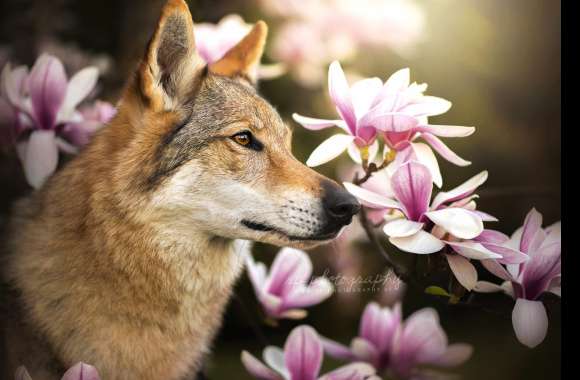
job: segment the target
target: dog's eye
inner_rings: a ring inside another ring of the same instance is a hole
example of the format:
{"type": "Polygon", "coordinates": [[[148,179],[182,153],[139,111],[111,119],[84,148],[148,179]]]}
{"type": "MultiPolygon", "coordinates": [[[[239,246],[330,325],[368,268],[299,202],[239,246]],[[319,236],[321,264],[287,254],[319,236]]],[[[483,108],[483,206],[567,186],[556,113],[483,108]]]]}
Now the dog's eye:
{"type": "Polygon", "coordinates": [[[242,132],[233,136],[234,141],[243,146],[247,146],[251,144],[252,140],[252,136],[250,132],[242,132]]]}
{"type": "Polygon", "coordinates": [[[243,131],[232,136],[231,138],[237,143],[242,146],[255,150],[260,151],[263,147],[261,143],[256,139],[253,136],[250,131],[243,131]]]}

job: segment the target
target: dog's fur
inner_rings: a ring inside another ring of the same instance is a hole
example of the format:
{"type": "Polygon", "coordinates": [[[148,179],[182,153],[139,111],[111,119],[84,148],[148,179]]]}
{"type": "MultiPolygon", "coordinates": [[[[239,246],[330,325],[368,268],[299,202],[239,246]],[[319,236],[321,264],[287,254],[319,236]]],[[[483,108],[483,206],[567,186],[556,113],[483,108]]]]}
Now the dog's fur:
{"type": "Polygon", "coordinates": [[[248,35],[221,60],[207,67],[195,51],[194,25],[184,0],[170,0],[164,8],[158,25],[134,78],[127,84],[113,121],[96,135],[90,145],[30,197],[17,203],[10,228],[9,257],[4,270],[17,294],[24,318],[7,332],[13,340],[7,344],[11,366],[26,365],[34,380],[59,378],[57,373],[81,360],[97,367],[104,380],[179,380],[195,375],[221,322],[222,312],[242,267],[242,256],[234,239],[260,241],[282,246],[308,248],[335,236],[338,229],[327,227],[322,201],[326,187],[338,186],[296,161],[290,151],[291,134],[274,109],[256,93],[253,84],[268,29],[259,21],[248,35]],[[250,131],[259,142],[247,148],[231,137],[242,131],[250,131]],[[17,334],[18,328],[25,327],[36,344],[17,334]]]}

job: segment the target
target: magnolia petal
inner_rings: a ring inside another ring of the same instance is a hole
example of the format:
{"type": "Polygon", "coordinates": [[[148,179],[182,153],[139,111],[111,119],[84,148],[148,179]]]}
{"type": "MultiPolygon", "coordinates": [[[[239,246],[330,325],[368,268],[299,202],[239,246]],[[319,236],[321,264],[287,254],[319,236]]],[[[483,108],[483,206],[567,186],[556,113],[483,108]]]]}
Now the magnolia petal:
{"type": "Polygon", "coordinates": [[[32,107],[35,121],[38,123],[39,128],[48,130],[49,129],[54,129],[58,112],[62,105],[66,95],[67,87],[67,79],[62,62],[56,58],[47,54],[43,54],[38,58],[31,71],[29,78],[29,88],[32,107]]]}
{"type": "Polygon", "coordinates": [[[64,153],[73,155],[79,153],[79,148],[71,144],[65,140],[59,137],[56,137],[56,143],[59,150],[60,151],[64,153]]]}
{"type": "Polygon", "coordinates": [[[485,281],[478,281],[474,287],[473,290],[480,293],[488,293],[499,292],[503,292],[504,290],[500,285],[485,281]]]}
{"type": "Polygon", "coordinates": [[[377,329],[381,316],[381,309],[378,303],[374,302],[369,302],[365,308],[362,315],[359,327],[359,336],[365,339],[370,340],[374,338],[378,333],[377,329]]]}
{"type": "Polygon", "coordinates": [[[267,271],[266,267],[263,263],[254,261],[254,260],[250,252],[246,257],[246,265],[248,276],[256,292],[260,291],[264,286],[266,281],[267,271]]]}
{"type": "Polygon", "coordinates": [[[394,200],[366,189],[348,182],[343,182],[345,189],[357,198],[362,201],[365,206],[374,208],[383,209],[387,208],[392,209],[400,209],[401,205],[394,200]]]}
{"type": "Polygon", "coordinates": [[[496,260],[490,259],[484,259],[486,260],[481,260],[481,264],[491,273],[505,281],[510,281],[514,280],[511,274],[500,264],[496,260]]]}
{"type": "Polygon", "coordinates": [[[504,293],[511,297],[515,299],[515,287],[513,282],[508,281],[504,281],[501,285],[502,289],[503,289],[504,293]]]}
{"type": "Polygon", "coordinates": [[[409,87],[410,81],[410,68],[404,68],[399,70],[393,74],[388,78],[380,92],[373,102],[373,106],[375,106],[398,93],[406,89],[409,87]]]}
{"type": "Polygon", "coordinates": [[[484,212],[477,210],[472,211],[477,215],[485,222],[497,222],[498,220],[498,218],[494,217],[494,216],[484,212]]]}
{"type": "Polygon", "coordinates": [[[448,147],[437,137],[430,133],[422,133],[421,136],[424,140],[444,158],[448,161],[458,166],[467,166],[471,164],[471,162],[463,159],[455,153],[448,147]]]}
{"type": "Polygon", "coordinates": [[[349,132],[348,128],[343,120],[334,120],[320,119],[303,116],[296,113],[295,112],[292,116],[295,121],[300,124],[307,129],[312,130],[321,130],[326,128],[338,126],[347,132],[349,132]]]}
{"type": "Polygon", "coordinates": [[[249,373],[253,376],[259,379],[268,380],[282,380],[282,377],[271,369],[267,367],[261,362],[247,351],[242,351],[241,357],[241,361],[244,366],[249,373]]]}
{"type": "Polygon", "coordinates": [[[503,257],[497,261],[503,264],[519,264],[527,261],[529,257],[525,254],[519,251],[506,246],[502,244],[489,243],[483,242],[482,245],[489,250],[498,254],[499,254],[503,257]]]}
{"type": "Polygon", "coordinates": [[[271,267],[270,274],[267,280],[265,287],[269,293],[283,297],[289,294],[298,286],[304,285],[311,275],[312,271],[312,263],[308,255],[303,251],[297,249],[286,247],[279,251],[271,267]]]}
{"type": "Polygon", "coordinates": [[[411,221],[404,219],[399,219],[386,223],[383,228],[383,232],[390,237],[406,237],[412,235],[416,233],[424,227],[424,223],[417,222],[411,221]]]}
{"type": "Polygon", "coordinates": [[[415,128],[419,124],[419,120],[412,116],[406,114],[395,112],[387,112],[371,111],[359,120],[359,127],[371,127],[384,132],[396,132],[396,133],[409,131],[415,128]]]}
{"type": "Polygon", "coordinates": [[[374,345],[370,342],[363,338],[357,337],[352,340],[351,345],[351,350],[354,356],[359,360],[371,363],[377,363],[379,353],[374,345]]]}
{"type": "Polygon", "coordinates": [[[437,194],[433,200],[432,205],[432,209],[436,210],[439,206],[445,203],[450,203],[467,197],[472,194],[478,187],[485,183],[488,177],[488,171],[483,171],[465,182],[464,183],[453,189],[445,192],[441,192],[437,194]]]}
{"type": "Polygon", "coordinates": [[[388,240],[395,246],[403,251],[418,254],[429,254],[440,251],[445,245],[442,241],[438,239],[434,236],[427,232],[420,230],[416,234],[406,237],[393,237],[388,240]]]}
{"type": "Polygon", "coordinates": [[[532,241],[536,235],[541,229],[542,222],[543,216],[533,207],[526,216],[523,227],[520,243],[520,251],[527,253],[532,241]]]}
{"type": "Polygon", "coordinates": [[[329,91],[330,96],[339,113],[348,126],[352,134],[354,135],[356,131],[356,118],[351,100],[350,89],[344,73],[340,64],[337,60],[330,64],[328,77],[329,91]]]}
{"type": "Polygon", "coordinates": [[[26,150],[23,165],[26,179],[31,186],[36,189],[40,188],[44,183],[56,170],[58,163],[58,148],[56,142],[54,131],[44,130],[37,130],[32,133],[26,146],[26,150]]]}
{"type": "Polygon", "coordinates": [[[4,93],[11,105],[20,109],[23,109],[24,95],[25,88],[27,83],[28,69],[26,66],[19,66],[12,70],[10,64],[6,64],[2,72],[0,94],[4,93]]]}
{"type": "Polygon", "coordinates": [[[483,222],[478,216],[462,208],[452,208],[448,208],[426,212],[425,215],[436,224],[440,226],[453,235],[462,239],[472,239],[478,236],[483,230],[483,222]]]}
{"type": "Polygon", "coordinates": [[[481,241],[479,242],[486,243],[501,244],[506,243],[509,239],[509,237],[503,233],[499,231],[488,229],[484,229],[481,234],[477,236],[474,240],[481,241]]]}
{"type": "Polygon", "coordinates": [[[297,287],[296,290],[287,295],[284,301],[283,305],[285,308],[306,307],[318,304],[330,297],[334,291],[334,287],[328,279],[324,277],[319,277],[313,281],[307,286],[297,287]]]}
{"type": "Polygon", "coordinates": [[[96,368],[90,365],[80,362],[74,366],[67,370],[61,379],[62,380],[100,380],[100,377],[96,368]]]}
{"type": "Polygon", "coordinates": [[[561,275],[561,242],[556,241],[539,249],[524,265],[523,273],[521,282],[525,289],[527,298],[532,299],[536,299],[542,293],[548,289],[552,280],[556,277],[561,275]]]}
{"type": "Polygon", "coordinates": [[[457,137],[467,137],[471,135],[475,132],[475,128],[473,127],[460,126],[448,125],[433,125],[429,124],[427,125],[422,125],[417,128],[418,131],[423,132],[429,133],[436,136],[452,138],[457,137]]]}
{"type": "Polygon", "coordinates": [[[326,374],[318,380],[367,380],[380,379],[377,377],[372,378],[370,377],[376,373],[374,367],[366,363],[352,363],[338,368],[326,374]]]}
{"type": "Polygon", "coordinates": [[[560,242],[561,240],[561,222],[559,221],[545,228],[544,230],[546,233],[546,237],[542,245],[546,245],[550,244],[554,242],[560,242]]]}
{"type": "Polygon", "coordinates": [[[265,291],[261,289],[258,292],[257,296],[265,311],[270,317],[278,318],[280,313],[280,309],[283,301],[280,297],[270,294],[265,291]]]}
{"type": "Polygon", "coordinates": [[[361,320],[359,328],[359,337],[373,344],[376,352],[382,353],[389,349],[392,344],[392,340],[396,331],[399,327],[401,323],[401,318],[402,312],[400,303],[396,303],[393,308],[381,308],[377,302],[370,302],[365,308],[361,320]]]}
{"type": "Polygon", "coordinates": [[[500,259],[501,255],[498,254],[491,251],[486,248],[481,244],[477,242],[471,241],[456,242],[448,241],[447,244],[453,248],[455,252],[467,258],[478,260],[493,259],[500,259]]]}
{"type": "Polygon", "coordinates": [[[285,364],[285,357],[284,352],[281,348],[274,346],[267,346],[263,351],[262,357],[265,363],[271,368],[280,374],[286,379],[290,378],[288,371],[285,364]]]}
{"type": "Polygon", "coordinates": [[[461,365],[471,357],[473,353],[473,346],[468,344],[460,343],[448,345],[446,352],[438,359],[436,364],[440,366],[449,367],[453,367],[461,365]]]}
{"type": "Polygon", "coordinates": [[[545,232],[549,235],[547,236],[561,237],[561,221],[558,221],[545,228],[545,232]]]}
{"type": "Polygon", "coordinates": [[[375,77],[373,78],[366,78],[353,83],[350,89],[350,93],[355,114],[358,120],[369,111],[376,97],[381,90],[383,83],[379,78],[375,77]]]}
{"type": "Polygon", "coordinates": [[[478,277],[475,267],[471,264],[469,260],[459,255],[451,254],[446,254],[445,256],[448,262],[450,268],[458,282],[466,289],[470,291],[473,290],[476,285],[478,277]]]}
{"type": "Polygon", "coordinates": [[[410,161],[399,167],[391,177],[391,185],[397,199],[403,206],[408,219],[418,221],[428,209],[430,199],[432,190],[432,178],[429,169],[424,165],[418,162],[410,161]]]}
{"type": "MultiPolygon", "coordinates": [[[[439,323],[438,313],[433,308],[425,308],[415,312],[407,318],[404,324],[403,330],[395,344],[399,352],[395,354],[395,361],[405,362],[407,358],[413,357],[416,364],[426,363],[436,363],[439,358],[445,353],[447,346],[447,338],[439,323]]],[[[396,365],[401,365],[401,362],[396,365]]]]}
{"type": "Polygon", "coordinates": [[[303,325],[294,329],[290,334],[286,341],[284,349],[284,360],[291,379],[311,380],[315,380],[318,376],[323,358],[323,348],[317,333],[312,327],[303,325]]]}
{"type": "Polygon", "coordinates": [[[354,358],[350,348],[342,344],[327,338],[321,336],[320,339],[322,343],[325,352],[330,356],[337,359],[347,360],[351,360],[354,358]]]}
{"type": "Polygon", "coordinates": [[[62,111],[62,120],[68,120],[67,118],[72,115],[72,113],[79,104],[88,96],[95,86],[99,75],[99,71],[97,67],[90,66],[78,71],[70,80],[68,84],[65,98],[61,109],[62,111]]]}
{"type": "Polygon", "coordinates": [[[445,99],[439,97],[431,96],[421,96],[419,101],[411,103],[405,106],[400,110],[403,112],[408,113],[416,117],[429,116],[434,116],[442,114],[447,112],[451,107],[452,103],[445,99]]]}
{"type": "Polygon", "coordinates": [[[350,144],[354,141],[355,137],[353,136],[341,134],[337,134],[332,136],[320,144],[311,154],[306,163],[310,167],[316,167],[332,160],[337,157],[347,149],[350,144]]]}
{"type": "Polygon", "coordinates": [[[517,338],[521,343],[530,348],[533,348],[540,344],[544,339],[547,333],[548,323],[548,317],[544,305],[539,301],[532,301],[521,298],[518,298],[514,307],[512,314],[512,321],[515,333],[517,338]]]}
{"type": "Polygon", "coordinates": [[[388,172],[387,167],[372,174],[370,178],[362,185],[363,188],[391,199],[394,199],[395,196],[392,190],[390,176],[388,172]]]}
{"type": "Polygon", "coordinates": [[[441,187],[443,181],[438,162],[431,148],[427,144],[421,143],[411,143],[410,146],[414,153],[417,161],[426,166],[429,170],[431,174],[434,183],[437,187],[441,187]]]}
{"type": "Polygon", "coordinates": [[[26,368],[23,366],[19,366],[21,367],[18,367],[15,373],[15,380],[32,380],[32,379],[26,368]]]}

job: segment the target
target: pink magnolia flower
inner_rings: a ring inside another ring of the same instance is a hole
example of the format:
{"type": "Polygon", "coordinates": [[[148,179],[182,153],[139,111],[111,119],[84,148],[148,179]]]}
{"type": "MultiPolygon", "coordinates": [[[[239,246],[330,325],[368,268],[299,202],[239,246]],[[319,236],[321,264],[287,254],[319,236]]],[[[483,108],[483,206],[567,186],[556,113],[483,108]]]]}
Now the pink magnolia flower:
{"type": "MultiPolygon", "coordinates": [[[[210,63],[216,62],[220,59],[245,36],[251,29],[253,25],[245,23],[243,19],[237,14],[231,14],[222,18],[218,24],[202,23],[196,25],[195,30],[196,49],[205,62],[210,63]]],[[[258,69],[258,77],[262,79],[272,79],[281,75],[285,72],[284,66],[280,64],[275,64],[271,65],[261,65],[258,69]]]]}
{"type": "Polygon", "coordinates": [[[398,210],[398,217],[391,218],[384,226],[383,230],[393,245],[406,252],[421,254],[428,254],[440,251],[447,247],[446,257],[451,269],[458,280],[464,287],[470,290],[477,284],[477,272],[469,260],[500,259],[507,263],[520,263],[527,258],[516,250],[489,248],[476,239],[484,232],[483,222],[497,220],[491,216],[476,210],[474,191],[487,180],[487,171],[482,172],[452,190],[438,193],[431,201],[433,183],[429,169],[424,165],[415,161],[410,161],[398,167],[390,179],[390,188],[395,196],[391,197],[348,183],[344,183],[347,190],[360,199],[363,205],[380,210],[398,210]]]}
{"type": "Polygon", "coordinates": [[[337,134],[330,137],[314,150],[307,161],[307,165],[312,167],[321,165],[337,157],[347,149],[357,152],[362,148],[369,148],[368,160],[372,160],[378,149],[378,145],[376,141],[377,131],[372,125],[367,125],[360,122],[369,110],[376,94],[376,89],[381,87],[382,83],[379,78],[372,78],[360,80],[349,86],[344,73],[338,61],[334,61],[329,68],[328,81],[330,97],[341,119],[335,120],[318,119],[302,116],[298,114],[293,114],[294,120],[308,129],[319,130],[336,126],[342,129],[347,134],[337,134]]]}
{"type": "MultiPolygon", "coordinates": [[[[33,188],[39,188],[50,175],[57,169],[59,150],[70,153],[75,151],[74,141],[68,141],[66,137],[77,133],[76,129],[88,128],[84,122],[92,123],[92,120],[86,120],[85,115],[76,108],[94,89],[98,76],[98,70],[94,67],[88,67],[78,72],[68,81],[62,62],[55,57],[43,53],[37,60],[30,72],[23,65],[12,70],[7,64],[2,73],[2,96],[12,111],[12,140],[18,144],[17,150],[24,169],[26,179],[33,188]]],[[[113,112],[109,111],[107,117],[111,117],[113,112]]],[[[109,121],[102,118],[101,122],[109,121]]]]}
{"type": "Polygon", "coordinates": [[[436,252],[442,249],[446,245],[443,241],[424,229],[431,229],[433,224],[440,227],[445,231],[461,239],[473,239],[483,232],[483,215],[466,208],[464,204],[457,201],[463,201],[472,195],[476,188],[487,180],[487,172],[484,171],[453,190],[439,193],[431,202],[433,186],[430,172],[426,166],[416,161],[410,161],[398,167],[390,179],[390,184],[394,197],[389,197],[360,187],[348,182],[343,183],[347,190],[361,200],[365,206],[378,209],[395,209],[401,212],[401,217],[387,222],[383,230],[390,238],[392,244],[405,251],[413,253],[424,254],[436,252]]]}
{"type": "Polygon", "coordinates": [[[433,125],[428,123],[428,117],[443,114],[451,108],[451,102],[441,98],[422,94],[427,88],[426,84],[410,83],[410,69],[402,69],[393,74],[387,81],[377,96],[372,108],[361,123],[375,126],[377,130],[381,131],[384,139],[385,145],[396,152],[399,164],[413,159],[423,163],[430,169],[435,184],[441,188],[442,180],[438,164],[431,149],[432,148],[448,161],[459,166],[466,166],[471,163],[461,158],[450,149],[437,137],[467,137],[476,130],[472,127],[445,125],[433,125]],[[422,138],[427,144],[416,143],[417,138],[422,138]]]}
{"type": "Polygon", "coordinates": [[[116,113],[116,109],[108,102],[98,100],[93,104],[87,105],[78,109],[82,118],[82,122],[74,122],[64,125],[61,134],[76,147],[86,145],[94,133],[113,118],[116,113]]]}
{"type": "Polygon", "coordinates": [[[359,335],[351,340],[350,348],[327,338],[322,338],[325,351],[331,356],[337,358],[352,361],[364,361],[373,365],[379,372],[384,370],[388,367],[395,334],[402,323],[402,312],[400,303],[395,304],[393,308],[386,307],[382,309],[376,302],[371,302],[366,307],[362,315],[359,330],[359,335]]]}
{"type": "Polygon", "coordinates": [[[429,307],[418,311],[409,316],[397,331],[393,340],[390,369],[391,373],[400,378],[412,378],[422,373],[415,368],[420,365],[431,365],[439,367],[453,367],[461,365],[471,357],[473,349],[470,345],[463,343],[448,344],[448,338],[440,324],[437,312],[429,307]]]}
{"type": "Polygon", "coordinates": [[[506,247],[519,250],[530,258],[525,262],[516,265],[510,264],[503,266],[500,261],[492,260],[482,260],[483,265],[492,273],[504,281],[501,286],[485,281],[478,282],[475,290],[481,292],[503,291],[516,300],[512,315],[512,321],[517,339],[523,344],[531,348],[535,347],[543,341],[547,333],[548,321],[546,310],[539,298],[545,291],[561,296],[561,223],[558,222],[546,228],[542,228],[542,215],[533,208],[527,215],[523,226],[516,230],[509,240],[503,240],[506,247]]]}
{"type": "Polygon", "coordinates": [[[411,315],[406,321],[402,321],[402,312],[400,302],[392,308],[386,307],[382,308],[376,303],[372,302],[368,304],[363,313],[360,324],[358,337],[353,338],[349,347],[326,338],[322,338],[325,351],[332,357],[350,361],[361,361],[370,363],[380,372],[387,370],[399,378],[411,378],[417,376],[419,372],[416,367],[420,365],[432,365],[442,367],[448,367],[460,365],[470,357],[472,352],[471,346],[464,344],[458,344],[448,345],[446,334],[440,326],[438,316],[435,310],[429,308],[420,310],[411,315]]]}
{"type": "Polygon", "coordinates": [[[356,162],[358,151],[362,148],[370,147],[369,160],[373,159],[378,149],[376,138],[378,133],[382,132],[387,148],[403,154],[397,166],[411,158],[422,162],[431,170],[435,183],[440,187],[442,182],[438,164],[431,147],[452,163],[462,166],[471,164],[451,151],[437,136],[452,137],[465,137],[473,133],[475,129],[471,127],[444,125],[429,125],[427,118],[444,113],[452,106],[450,102],[441,98],[423,95],[427,84],[410,83],[410,69],[402,69],[394,74],[384,83],[378,78],[369,78],[357,81],[350,88],[340,65],[336,60],[331,65],[329,71],[329,89],[331,98],[342,120],[315,119],[294,114],[294,120],[311,130],[317,130],[337,126],[344,130],[347,134],[337,134],[322,143],[311,155],[307,162],[308,166],[317,166],[333,159],[349,148],[349,152],[356,162]],[[420,136],[430,145],[413,142],[420,136]]]}
{"type": "Polygon", "coordinates": [[[251,255],[246,256],[247,271],[257,297],[268,317],[277,318],[302,319],[308,313],[302,308],[318,304],[332,295],[334,286],[324,277],[319,277],[308,283],[312,273],[312,262],[305,252],[290,248],[283,248],[276,256],[269,273],[263,263],[255,262],[251,255]]]}
{"type": "Polygon", "coordinates": [[[309,326],[302,325],[292,330],[285,343],[284,350],[274,346],[268,346],[263,352],[263,358],[268,366],[265,365],[247,351],[243,351],[241,355],[242,362],[248,372],[258,379],[271,380],[353,380],[376,379],[374,370],[370,365],[362,363],[354,363],[340,368],[319,377],[324,351],[319,337],[314,329],[309,326]]]}
{"type": "MultiPolygon", "coordinates": [[[[75,365],[66,371],[61,380],[100,380],[100,377],[96,368],[90,365],[80,362],[75,365]]],[[[22,366],[17,369],[15,376],[15,380],[33,380],[29,374],[25,367],[22,366]]]]}

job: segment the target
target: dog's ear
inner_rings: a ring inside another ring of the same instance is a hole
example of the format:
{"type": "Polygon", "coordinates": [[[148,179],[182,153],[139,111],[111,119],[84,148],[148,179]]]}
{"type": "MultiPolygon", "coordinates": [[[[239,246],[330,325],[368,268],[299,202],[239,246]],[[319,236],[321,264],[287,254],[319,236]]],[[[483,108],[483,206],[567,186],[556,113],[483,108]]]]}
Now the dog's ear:
{"type": "Polygon", "coordinates": [[[169,0],[163,8],[156,30],[148,44],[145,56],[139,68],[139,84],[141,93],[150,107],[158,109],[166,109],[174,107],[187,100],[195,89],[197,81],[204,69],[205,64],[196,51],[195,46],[194,27],[191,14],[185,0],[169,0]]]}
{"type": "Polygon", "coordinates": [[[245,78],[255,85],[257,78],[257,71],[263,52],[268,30],[267,25],[262,21],[258,21],[246,36],[236,45],[232,48],[219,60],[209,65],[209,69],[212,73],[225,76],[232,77],[240,76],[245,78]]]}

